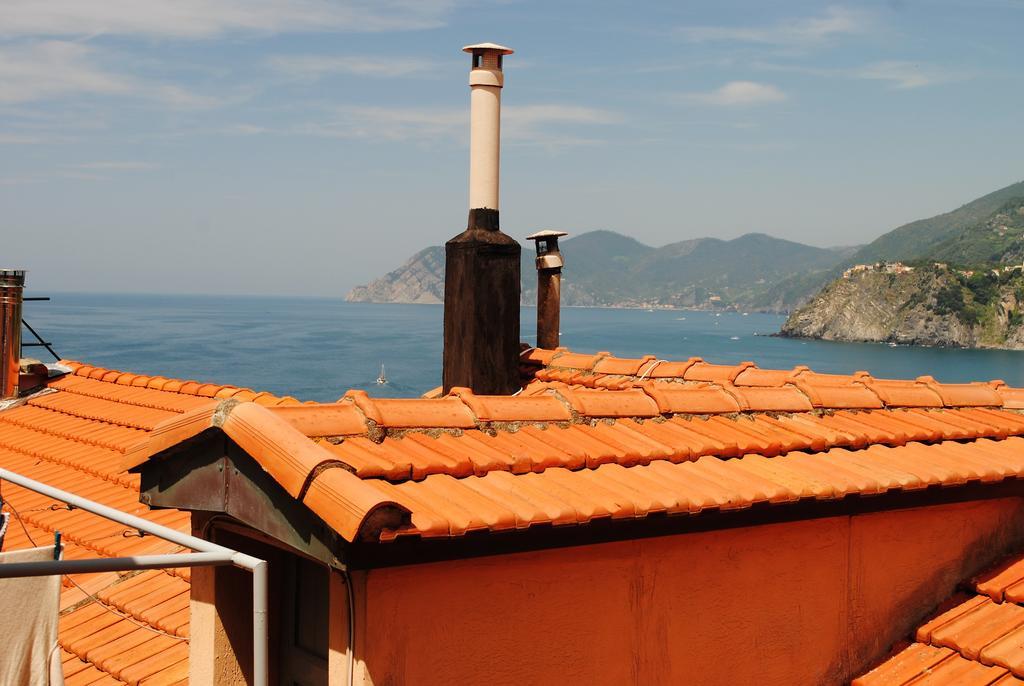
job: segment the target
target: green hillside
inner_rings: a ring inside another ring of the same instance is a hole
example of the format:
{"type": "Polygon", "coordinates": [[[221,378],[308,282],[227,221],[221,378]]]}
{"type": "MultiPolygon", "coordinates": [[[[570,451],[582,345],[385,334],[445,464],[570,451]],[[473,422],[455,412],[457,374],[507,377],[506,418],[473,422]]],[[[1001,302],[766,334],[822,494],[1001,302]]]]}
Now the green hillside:
{"type": "Polygon", "coordinates": [[[1024,197],[1016,197],[1007,202],[991,215],[942,242],[926,254],[928,259],[964,265],[983,265],[995,263],[1009,263],[1020,264],[1024,255],[1024,197]]]}
{"type": "Polygon", "coordinates": [[[895,261],[908,261],[923,257],[939,244],[953,237],[959,232],[983,221],[1012,199],[1024,195],[1024,181],[1011,185],[970,202],[950,212],[906,224],[884,234],[859,250],[851,259],[850,263],[871,263],[882,260],[895,261]]]}

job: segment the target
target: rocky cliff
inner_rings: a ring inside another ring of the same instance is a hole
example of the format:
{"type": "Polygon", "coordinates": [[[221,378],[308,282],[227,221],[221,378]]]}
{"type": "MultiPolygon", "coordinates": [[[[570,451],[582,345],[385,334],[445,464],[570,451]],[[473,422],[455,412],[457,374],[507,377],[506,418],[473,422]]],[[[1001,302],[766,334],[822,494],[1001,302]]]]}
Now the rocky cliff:
{"type": "Polygon", "coordinates": [[[346,296],[346,300],[353,302],[381,302],[427,304],[438,304],[444,301],[444,273],[445,255],[443,246],[432,246],[417,253],[410,258],[399,268],[363,286],[357,286],[346,296]]]}
{"type": "Polygon", "coordinates": [[[780,335],[830,340],[882,342],[922,345],[1024,349],[1024,329],[1020,326],[1024,318],[1024,278],[1020,270],[992,270],[973,272],[931,266],[918,268],[908,273],[862,272],[838,279],[825,287],[814,300],[792,313],[781,330],[780,335]]]}

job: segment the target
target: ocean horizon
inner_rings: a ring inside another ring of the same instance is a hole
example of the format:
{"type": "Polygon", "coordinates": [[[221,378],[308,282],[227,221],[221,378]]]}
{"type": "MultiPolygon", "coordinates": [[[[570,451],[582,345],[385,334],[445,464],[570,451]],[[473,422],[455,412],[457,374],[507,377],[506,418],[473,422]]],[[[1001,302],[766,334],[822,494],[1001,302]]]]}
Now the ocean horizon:
{"type": "MultiPolygon", "coordinates": [[[[348,303],[340,298],[313,296],[283,296],[69,293],[49,292],[50,302],[26,302],[24,317],[64,358],[126,371],[247,387],[306,400],[335,401],[349,389],[362,389],[380,397],[415,397],[441,384],[442,306],[434,305],[348,303]],[[375,383],[383,363],[389,384],[375,383]]],[[[565,307],[562,316],[562,344],[578,352],[607,351],[626,358],[652,354],[664,359],[686,359],[697,355],[709,362],[732,364],[749,360],[764,368],[790,369],[801,364],[820,372],[847,373],[863,370],[881,378],[913,378],[927,374],[947,383],[1001,379],[1014,386],[1024,386],[1024,352],[902,346],[867,343],[847,343],[774,337],[785,317],[777,314],[655,309],[565,307]]],[[[533,344],[535,333],[535,308],[522,307],[521,339],[533,344]]],[[[44,348],[26,348],[26,355],[50,361],[44,348]]]]}

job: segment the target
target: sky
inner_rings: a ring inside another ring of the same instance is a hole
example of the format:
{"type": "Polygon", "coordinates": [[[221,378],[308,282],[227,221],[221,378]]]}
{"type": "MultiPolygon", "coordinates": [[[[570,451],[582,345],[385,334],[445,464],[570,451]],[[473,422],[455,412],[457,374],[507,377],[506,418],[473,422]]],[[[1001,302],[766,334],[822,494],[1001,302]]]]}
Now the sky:
{"type": "Polygon", "coordinates": [[[0,263],[28,269],[32,290],[344,296],[347,290],[394,268],[419,249],[441,243],[466,228],[470,59],[460,47],[490,40],[516,49],[504,62],[501,228],[517,239],[547,227],[572,233],[609,228],[655,246],[702,236],[730,239],[754,231],[820,246],[861,244],[902,223],[948,210],[1024,178],[1021,120],[1024,104],[1023,0],[895,0],[877,3],[763,2],[631,2],[525,0],[0,0],[0,263]]]}

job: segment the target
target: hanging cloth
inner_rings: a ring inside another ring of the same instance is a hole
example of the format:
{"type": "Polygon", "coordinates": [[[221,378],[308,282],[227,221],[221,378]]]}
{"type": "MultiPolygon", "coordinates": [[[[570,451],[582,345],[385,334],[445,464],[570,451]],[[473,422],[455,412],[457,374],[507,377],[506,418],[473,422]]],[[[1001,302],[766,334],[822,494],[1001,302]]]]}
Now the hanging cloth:
{"type": "MultiPolygon", "coordinates": [[[[61,652],[57,642],[61,579],[59,575],[0,579],[0,684],[7,686],[64,686],[61,664],[61,652]]],[[[0,564],[8,563],[50,561],[54,559],[54,545],[43,547],[0,553],[0,564]]]]}

